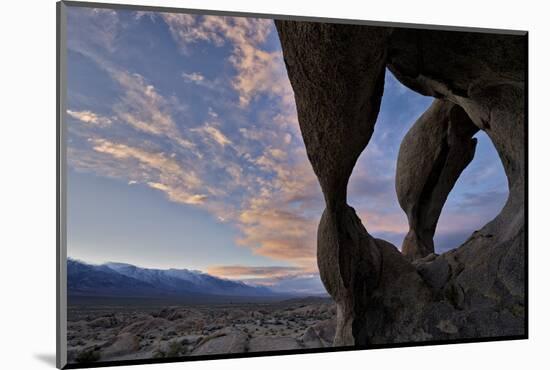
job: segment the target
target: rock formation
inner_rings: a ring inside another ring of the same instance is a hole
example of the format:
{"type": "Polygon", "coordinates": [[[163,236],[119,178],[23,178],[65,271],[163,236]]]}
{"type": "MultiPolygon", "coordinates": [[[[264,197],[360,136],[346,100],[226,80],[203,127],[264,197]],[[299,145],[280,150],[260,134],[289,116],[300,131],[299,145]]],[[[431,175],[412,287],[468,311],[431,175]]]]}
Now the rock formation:
{"type": "Polygon", "coordinates": [[[337,305],[338,326],[335,343],[355,342],[366,344],[365,321],[366,299],[377,286],[381,267],[380,252],[376,240],[369,235],[354,211],[346,202],[347,184],[357,159],[370,140],[379,110],[384,83],[386,56],[386,45],[390,34],[387,29],[370,28],[366,32],[362,26],[324,24],[304,22],[279,22],[279,35],[283,46],[285,63],[295,95],[300,126],[309,159],[318,178],[324,195],[326,206],[318,230],[318,261],[321,279],[337,305]]]}
{"type": "Polygon", "coordinates": [[[227,329],[216,333],[202,340],[192,354],[195,355],[204,355],[224,353],[243,353],[247,351],[248,336],[244,333],[238,330],[227,329]]]}
{"type": "Polygon", "coordinates": [[[404,255],[412,259],[422,258],[434,252],[433,238],[438,220],[448,195],[462,172],[474,157],[476,142],[472,137],[479,129],[471,121],[463,109],[459,106],[449,101],[437,99],[427,111],[422,115],[405,136],[401,144],[397,163],[396,182],[397,197],[401,206],[407,215],[410,227],[402,246],[402,251],[404,255]]]}
{"type": "Polygon", "coordinates": [[[322,280],[337,306],[337,325],[334,345],[365,346],[401,342],[525,335],[524,248],[525,231],[524,212],[525,151],[524,147],[525,37],[520,35],[502,35],[289,21],[276,21],[289,78],[294,91],[300,126],[308,156],[323,191],[326,206],[318,227],[318,264],[322,280]],[[401,147],[397,170],[397,190],[400,203],[408,216],[410,229],[401,252],[388,242],[371,237],[346,199],[347,183],[357,159],[370,140],[380,106],[386,67],[405,85],[421,94],[435,96],[435,102],[410,130],[401,147]],[[438,256],[433,253],[433,234],[443,205],[456,180],[475,154],[475,141],[471,137],[478,130],[485,131],[496,147],[508,176],[510,195],[501,213],[458,248],[438,256]]]}

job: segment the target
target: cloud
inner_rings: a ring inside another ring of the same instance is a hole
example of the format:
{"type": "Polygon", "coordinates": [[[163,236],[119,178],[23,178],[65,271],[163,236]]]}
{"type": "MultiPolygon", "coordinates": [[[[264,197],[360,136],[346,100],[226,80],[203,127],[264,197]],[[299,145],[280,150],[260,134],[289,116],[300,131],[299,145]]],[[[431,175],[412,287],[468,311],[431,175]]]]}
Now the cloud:
{"type": "Polygon", "coordinates": [[[464,243],[471,235],[475,231],[472,229],[465,229],[454,232],[440,233],[435,234],[434,240],[435,252],[440,254],[450,250],[458,247],[464,243]]]}
{"type": "Polygon", "coordinates": [[[173,37],[177,42],[179,47],[184,51],[188,51],[188,45],[200,42],[210,42],[217,46],[221,46],[225,44],[228,39],[234,42],[244,42],[256,44],[263,43],[271,31],[272,21],[267,19],[248,18],[240,17],[206,16],[188,14],[166,13],[162,13],[161,16],[168,26],[173,37]]]}
{"type": "Polygon", "coordinates": [[[222,277],[235,279],[234,278],[242,279],[251,278],[267,278],[284,277],[293,273],[302,272],[302,269],[292,266],[253,266],[231,265],[229,266],[219,265],[209,267],[207,271],[210,274],[222,277]]]}
{"type": "Polygon", "coordinates": [[[185,72],[181,74],[185,81],[192,82],[199,84],[204,81],[205,81],[205,78],[200,72],[186,73],[185,72]]]}
{"type": "MultiPolygon", "coordinates": [[[[167,137],[181,147],[190,149],[194,147],[194,143],[183,137],[175,123],[171,112],[173,104],[160,94],[152,84],[148,84],[142,75],[135,73],[131,73],[118,69],[110,68],[109,71],[114,80],[118,83],[123,90],[123,94],[120,98],[120,101],[114,105],[113,109],[119,118],[135,129],[148,134],[167,137]]],[[[179,108],[177,109],[181,109],[181,105],[178,101],[179,108]]]]}
{"type": "Polygon", "coordinates": [[[497,190],[494,190],[477,193],[467,192],[462,194],[462,200],[457,206],[462,208],[485,208],[494,206],[494,205],[503,207],[508,195],[508,192],[497,190]]]}
{"type": "Polygon", "coordinates": [[[155,22],[156,18],[156,17],[155,13],[147,11],[135,11],[134,14],[134,19],[139,21],[141,18],[145,17],[149,18],[152,22],[155,22]]]}
{"type": "Polygon", "coordinates": [[[117,49],[117,44],[118,34],[121,27],[118,14],[115,10],[95,8],[73,7],[68,7],[68,28],[71,32],[67,33],[68,48],[87,54],[91,50],[105,50],[111,53],[117,49]]]}
{"type": "Polygon", "coordinates": [[[195,43],[201,41],[208,41],[213,43],[218,46],[223,45],[224,41],[223,39],[212,27],[202,26],[196,22],[198,16],[189,14],[163,13],[161,16],[168,26],[173,37],[178,41],[178,45],[182,51],[187,52],[188,50],[188,44],[195,43]]]}
{"type": "MultiPolygon", "coordinates": [[[[201,42],[207,42],[219,47],[229,42],[233,48],[228,60],[235,69],[237,73],[232,82],[232,86],[239,94],[239,102],[242,107],[248,106],[253,99],[260,94],[266,94],[273,97],[282,98],[286,105],[293,105],[293,93],[289,83],[280,50],[268,51],[262,48],[269,34],[275,30],[272,20],[237,17],[206,16],[182,14],[163,14],[162,16],[169,28],[174,39],[184,53],[189,53],[189,45],[201,42]]],[[[196,80],[200,76],[186,76],[190,78],[194,77],[194,82],[203,82],[196,80]]]]}
{"type": "Polygon", "coordinates": [[[207,199],[207,195],[201,194],[190,194],[183,190],[177,186],[172,187],[161,183],[149,182],[148,184],[151,188],[159,190],[165,193],[168,197],[171,200],[178,203],[189,204],[195,205],[204,203],[207,199]]]}
{"type": "Polygon", "coordinates": [[[232,144],[231,140],[228,139],[227,136],[222,133],[220,129],[217,128],[213,125],[209,123],[205,123],[205,125],[201,127],[197,128],[191,129],[192,132],[196,132],[200,133],[205,137],[212,140],[218,144],[223,147],[229,144],[232,144]]]}
{"type": "Polygon", "coordinates": [[[372,198],[376,197],[385,201],[388,201],[387,197],[395,198],[395,179],[386,173],[381,173],[378,171],[373,170],[372,165],[367,167],[361,165],[356,167],[350,179],[348,187],[348,192],[351,197],[357,198],[368,197],[372,198]]]}
{"type": "Polygon", "coordinates": [[[307,264],[311,263],[315,255],[315,224],[314,220],[284,207],[286,205],[278,206],[267,197],[268,201],[264,198],[255,198],[259,206],[253,205],[241,211],[239,219],[239,226],[244,236],[238,240],[239,244],[253,248],[254,253],[280,260],[292,261],[307,264]]]}
{"type": "Polygon", "coordinates": [[[368,232],[372,234],[383,233],[392,233],[405,235],[409,230],[407,219],[403,211],[399,210],[395,210],[394,212],[381,212],[377,209],[367,211],[363,210],[358,212],[359,215],[368,232]]]}
{"type": "Polygon", "coordinates": [[[113,122],[112,119],[104,116],[102,116],[88,110],[81,111],[77,111],[67,110],[67,114],[73,118],[85,123],[90,124],[96,125],[102,127],[109,126],[113,122]]]}
{"type": "Polygon", "coordinates": [[[126,124],[136,130],[146,134],[163,137],[167,139],[176,146],[185,149],[192,149],[195,145],[181,133],[174,119],[174,114],[185,110],[185,105],[174,96],[166,97],[160,93],[156,87],[140,74],[129,71],[113,62],[113,55],[117,49],[114,44],[122,31],[127,25],[121,23],[117,12],[112,10],[105,11],[101,9],[71,8],[69,16],[68,48],[89,58],[105,71],[118,86],[121,92],[119,99],[113,103],[112,110],[115,117],[111,118],[126,124]]]}
{"type": "Polygon", "coordinates": [[[303,295],[327,295],[326,290],[321,281],[319,274],[315,273],[315,274],[302,274],[284,276],[273,278],[267,278],[245,279],[243,281],[249,284],[256,285],[261,285],[269,287],[272,291],[286,293],[291,293],[303,295]]]}
{"type": "Polygon", "coordinates": [[[261,49],[250,43],[243,42],[235,44],[234,53],[230,60],[237,71],[237,75],[233,81],[233,86],[240,94],[239,101],[242,106],[247,106],[254,97],[260,94],[264,93],[270,96],[284,97],[282,99],[290,99],[293,94],[285,74],[285,70],[280,68],[282,61],[282,54],[279,52],[268,52],[261,49]]]}
{"type": "Polygon", "coordinates": [[[212,79],[212,80],[208,79],[200,72],[192,72],[188,73],[184,72],[181,75],[185,83],[193,84],[202,87],[221,93],[225,92],[226,90],[224,86],[221,78],[212,79]]]}
{"type": "MultiPolygon", "coordinates": [[[[132,178],[128,184],[139,182],[147,184],[151,188],[161,191],[173,202],[196,205],[204,203],[207,199],[207,195],[199,192],[203,185],[202,181],[192,168],[183,168],[179,162],[161,152],[152,152],[124,144],[116,143],[103,139],[94,139],[92,143],[94,151],[117,160],[121,166],[109,166],[109,161],[103,162],[99,161],[99,168],[94,169],[100,172],[106,171],[112,177],[125,179],[132,178]]],[[[83,155],[81,161],[90,156],[83,155]]]]}
{"type": "Polygon", "coordinates": [[[311,268],[315,266],[316,234],[316,229],[323,206],[322,198],[319,186],[311,168],[302,150],[295,148],[290,151],[292,157],[288,158],[269,147],[264,150],[263,155],[251,161],[266,175],[258,175],[256,181],[258,185],[256,193],[252,193],[248,199],[241,205],[238,215],[237,225],[243,235],[236,241],[241,245],[249,247],[256,254],[295,264],[303,268],[311,268]]]}
{"type": "Polygon", "coordinates": [[[233,265],[227,266],[221,265],[219,266],[212,266],[207,269],[208,274],[230,279],[237,279],[251,285],[261,286],[265,286],[276,292],[280,292],[300,294],[313,294],[317,295],[326,294],[326,291],[317,272],[293,266],[249,266],[233,265]]]}

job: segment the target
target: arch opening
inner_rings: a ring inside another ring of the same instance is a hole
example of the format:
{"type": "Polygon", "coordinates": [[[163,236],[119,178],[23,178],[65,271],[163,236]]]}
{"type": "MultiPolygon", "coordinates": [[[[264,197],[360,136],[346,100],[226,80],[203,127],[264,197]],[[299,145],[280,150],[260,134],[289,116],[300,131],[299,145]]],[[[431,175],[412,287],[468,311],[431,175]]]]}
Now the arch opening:
{"type": "Polygon", "coordinates": [[[480,229],[498,215],[506,203],[509,194],[508,181],[502,163],[494,145],[488,135],[484,131],[480,131],[474,136],[478,141],[475,155],[472,161],[461,174],[446,201],[441,213],[434,237],[435,253],[440,254],[456,248],[463,244],[471,235],[475,231],[480,229]]]}
{"type": "MultiPolygon", "coordinates": [[[[435,99],[420,94],[403,85],[390,73],[386,73],[384,93],[378,118],[371,141],[359,158],[349,182],[348,191],[349,202],[357,211],[371,235],[389,241],[400,249],[409,229],[407,216],[400,206],[396,192],[396,168],[399,149],[404,137],[418,119],[430,106],[435,99]]],[[[509,196],[508,183],[501,160],[491,140],[485,132],[479,131],[474,136],[478,143],[472,162],[465,168],[447,197],[437,224],[433,240],[436,255],[458,247],[475,231],[480,229],[499,214],[509,196]]]]}

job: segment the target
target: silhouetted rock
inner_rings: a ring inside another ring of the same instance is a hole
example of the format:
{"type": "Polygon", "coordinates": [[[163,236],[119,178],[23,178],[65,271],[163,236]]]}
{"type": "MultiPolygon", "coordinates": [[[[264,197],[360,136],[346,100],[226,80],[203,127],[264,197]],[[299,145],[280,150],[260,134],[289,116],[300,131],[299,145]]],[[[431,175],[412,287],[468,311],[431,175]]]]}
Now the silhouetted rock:
{"type": "Polygon", "coordinates": [[[276,21],[289,78],[294,91],[300,126],[309,159],[321,185],[326,205],[318,230],[318,263],[322,281],[337,305],[337,323],[334,345],[356,345],[512,335],[520,336],[525,334],[524,250],[525,230],[524,210],[525,158],[524,138],[526,49],[526,36],[393,28],[291,21],[276,21]],[[370,140],[379,108],[386,65],[403,84],[418,92],[438,99],[412,129],[403,143],[397,170],[397,187],[400,203],[408,216],[411,230],[404,243],[405,256],[390,243],[371,237],[352,208],[346,204],[347,183],[357,159],[370,140]],[[483,130],[491,139],[502,161],[509,183],[509,197],[500,214],[456,249],[438,256],[433,254],[433,232],[447,196],[462,171],[472,159],[476,143],[470,139],[477,129],[483,130]]]}
{"type": "Polygon", "coordinates": [[[436,99],[431,106],[417,121],[408,132],[401,143],[397,164],[396,179],[396,189],[399,203],[407,215],[410,229],[403,243],[402,253],[412,259],[422,258],[434,252],[433,238],[439,217],[448,195],[462,172],[473,159],[477,140],[471,137],[479,130],[470,120],[463,109],[452,102],[436,99]]]}
{"type": "Polygon", "coordinates": [[[380,106],[384,83],[387,43],[391,31],[384,28],[310,22],[275,21],[283,49],[284,59],[295,97],[300,126],[308,157],[321,186],[326,204],[318,231],[318,264],[321,278],[327,290],[336,302],[340,319],[334,344],[359,343],[366,341],[365,333],[356,329],[364,326],[366,295],[376,287],[380,268],[379,249],[374,239],[369,235],[354,211],[346,202],[347,183],[357,159],[371,138],[380,106]]]}

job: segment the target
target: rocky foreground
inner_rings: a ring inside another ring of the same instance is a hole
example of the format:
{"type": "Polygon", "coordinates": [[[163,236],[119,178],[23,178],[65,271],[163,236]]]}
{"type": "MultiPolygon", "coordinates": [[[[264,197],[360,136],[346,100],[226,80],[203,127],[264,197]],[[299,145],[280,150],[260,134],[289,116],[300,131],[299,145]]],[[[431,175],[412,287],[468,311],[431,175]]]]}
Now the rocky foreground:
{"type": "Polygon", "coordinates": [[[135,308],[106,306],[92,307],[75,307],[69,310],[68,333],[68,362],[73,363],[160,358],[220,354],[302,349],[331,347],[335,333],[335,306],[329,299],[317,299],[293,300],[271,303],[200,305],[181,305],[162,308],[154,307],[135,308]]]}

